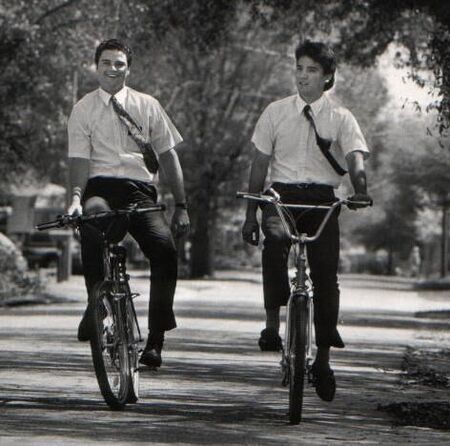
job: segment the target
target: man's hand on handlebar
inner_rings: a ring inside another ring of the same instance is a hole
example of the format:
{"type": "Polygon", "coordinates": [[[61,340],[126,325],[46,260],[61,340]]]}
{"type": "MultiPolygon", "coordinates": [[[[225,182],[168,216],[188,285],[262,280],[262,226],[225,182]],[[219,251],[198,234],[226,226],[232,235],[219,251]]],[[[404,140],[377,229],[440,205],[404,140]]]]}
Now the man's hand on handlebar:
{"type": "Polygon", "coordinates": [[[82,208],[81,201],[79,197],[80,196],[74,196],[72,202],[68,208],[67,213],[68,215],[79,216],[77,215],[82,215],[82,208]]]}
{"type": "Polygon", "coordinates": [[[244,241],[252,245],[257,246],[259,242],[260,234],[259,224],[255,217],[255,219],[246,219],[242,228],[242,236],[244,241]]]}
{"type": "Polygon", "coordinates": [[[367,194],[357,193],[354,194],[354,195],[348,198],[347,207],[352,210],[354,210],[367,207],[372,206],[373,202],[372,198],[367,194]]]}

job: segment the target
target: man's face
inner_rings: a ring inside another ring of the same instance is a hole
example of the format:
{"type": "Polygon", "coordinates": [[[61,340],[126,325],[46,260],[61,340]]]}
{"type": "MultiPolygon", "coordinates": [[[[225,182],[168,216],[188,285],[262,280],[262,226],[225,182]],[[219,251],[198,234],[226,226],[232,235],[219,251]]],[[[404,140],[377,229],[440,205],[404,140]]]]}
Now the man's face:
{"type": "Polygon", "coordinates": [[[129,69],[126,55],[124,52],[117,50],[104,50],[100,56],[97,69],[97,76],[100,87],[104,90],[111,94],[114,94],[121,90],[125,84],[125,81],[129,73],[129,69]]]}
{"type": "Polygon", "coordinates": [[[323,93],[326,81],[331,78],[331,74],[325,75],[322,66],[307,56],[303,56],[298,59],[296,67],[296,82],[298,91],[301,97],[309,102],[312,102],[318,99],[323,93]]]}

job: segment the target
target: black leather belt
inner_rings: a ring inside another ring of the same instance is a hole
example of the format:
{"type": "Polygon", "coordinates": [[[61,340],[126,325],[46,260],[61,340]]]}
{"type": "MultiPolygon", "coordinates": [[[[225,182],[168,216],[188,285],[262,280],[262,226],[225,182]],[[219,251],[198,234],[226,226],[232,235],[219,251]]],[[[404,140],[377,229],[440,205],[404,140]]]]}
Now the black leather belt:
{"type": "Polygon", "coordinates": [[[321,184],[313,183],[286,183],[276,182],[271,185],[273,186],[276,191],[278,187],[279,188],[305,189],[316,190],[324,190],[331,191],[334,189],[333,186],[321,184]]]}

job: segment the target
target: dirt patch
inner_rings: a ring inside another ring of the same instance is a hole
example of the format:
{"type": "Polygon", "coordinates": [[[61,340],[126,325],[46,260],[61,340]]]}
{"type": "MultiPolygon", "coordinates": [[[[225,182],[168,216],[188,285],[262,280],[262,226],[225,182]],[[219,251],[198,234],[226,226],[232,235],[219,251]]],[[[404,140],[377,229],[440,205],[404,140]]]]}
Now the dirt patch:
{"type": "Polygon", "coordinates": [[[395,418],[395,424],[405,426],[414,426],[445,430],[450,430],[450,403],[446,402],[439,402],[434,401],[430,402],[422,402],[418,403],[410,402],[393,403],[385,406],[379,406],[379,410],[387,412],[395,418]]]}
{"type": "Polygon", "coordinates": [[[444,388],[449,387],[448,373],[450,373],[450,349],[431,349],[423,350],[407,348],[402,365],[402,370],[405,372],[401,379],[403,384],[419,384],[439,388],[444,388]]]}
{"type": "Polygon", "coordinates": [[[449,381],[450,365],[450,349],[419,349],[407,348],[402,365],[404,373],[399,380],[402,387],[409,390],[417,391],[416,401],[404,401],[378,406],[379,410],[385,411],[393,416],[395,425],[406,425],[446,430],[450,430],[450,403],[448,402],[450,385],[449,381]],[[438,400],[425,401],[427,394],[426,390],[420,391],[427,388],[442,390],[438,394],[443,397],[438,400]]]}

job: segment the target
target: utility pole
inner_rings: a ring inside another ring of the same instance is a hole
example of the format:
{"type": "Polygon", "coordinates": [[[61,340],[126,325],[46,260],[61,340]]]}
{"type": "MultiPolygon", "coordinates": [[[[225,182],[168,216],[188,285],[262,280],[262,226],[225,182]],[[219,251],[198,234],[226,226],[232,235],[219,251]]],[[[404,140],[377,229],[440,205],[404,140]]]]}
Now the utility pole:
{"type": "Polygon", "coordinates": [[[442,201],[442,222],[441,245],[441,276],[442,278],[446,277],[448,271],[449,259],[449,239],[448,235],[449,231],[449,225],[448,210],[450,203],[450,198],[447,194],[447,197],[444,197],[442,201]]]}

